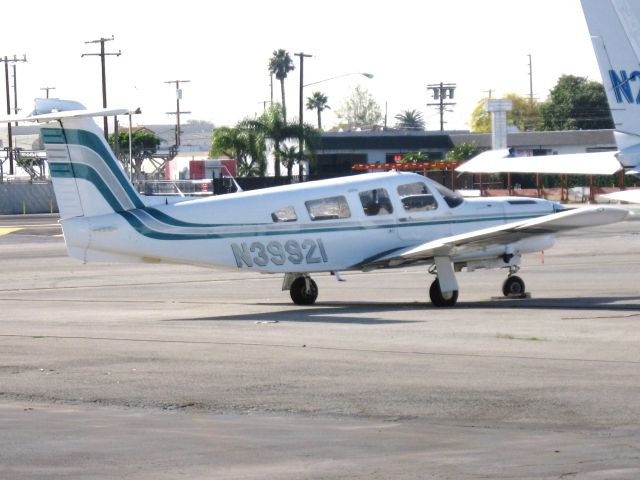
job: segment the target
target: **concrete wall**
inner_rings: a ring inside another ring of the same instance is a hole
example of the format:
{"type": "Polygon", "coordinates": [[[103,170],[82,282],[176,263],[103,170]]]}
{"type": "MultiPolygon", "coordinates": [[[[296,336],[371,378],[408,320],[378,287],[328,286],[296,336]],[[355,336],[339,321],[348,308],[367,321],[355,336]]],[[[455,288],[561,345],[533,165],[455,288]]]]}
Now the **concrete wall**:
{"type": "Polygon", "coordinates": [[[13,214],[54,213],[58,212],[58,208],[51,183],[40,183],[36,184],[26,183],[0,183],[0,214],[13,214]]]}

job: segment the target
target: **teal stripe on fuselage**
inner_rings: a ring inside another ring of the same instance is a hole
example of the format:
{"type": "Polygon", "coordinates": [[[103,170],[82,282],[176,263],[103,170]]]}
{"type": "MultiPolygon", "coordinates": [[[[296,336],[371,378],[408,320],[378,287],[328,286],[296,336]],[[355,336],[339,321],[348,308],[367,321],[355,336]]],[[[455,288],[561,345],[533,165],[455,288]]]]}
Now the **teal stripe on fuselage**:
{"type": "MultiPolygon", "coordinates": [[[[263,236],[276,236],[325,233],[335,233],[364,230],[371,230],[397,228],[408,228],[425,227],[448,224],[475,222],[494,222],[498,220],[504,220],[504,217],[492,217],[473,220],[469,219],[460,221],[440,220],[418,222],[410,224],[402,223],[343,225],[310,226],[306,228],[294,227],[282,230],[269,230],[257,229],[231,232],[214,232],[210,231],[199,233],[180,231],[181,229],[186,230],[187,227],[177,227],[170,232],[163,232],[153,228],[145,223],[146,210],[132,210],[119,213],[137,232],[146,237],[158,240],[191,240],[237,238],[247,238],[263,236]]],[[[523,215],[508,219],[510,222],[534,218],[542,215],[523,215]]],[[[233,227],[241,228],[257,226],[249,224],[219,225],[226,228],[233,227]]]]}
{"type": "MultiPolygon", "coordinates": [[[[93,133],[85,130],[53,128],[42,128],[43,139],[45,144],[66,144],[83,146],[95,152],[108,168],[111,173],[115,176],[117,183],[121,185],[129,199],[136,208],[145,208],[143,203],[120,167],[116,163],[114,156],[106,148],[102,140],[93,133]]],[[[74,170],[81,163],[72,162],[74,170]]],[[[116,211],[120,211],[125,210],[124,206],[120,206],[116,211]]],[[[77,172],[76,174],[79,178],[83,178],[77,172]]]]}
{"type": "MultiPolygon", "coordinates": [[[[199,228],[210,227],[208,228],[217,227],[222,227],[237,226],[237,224],[218,224],[196,223],[188,222],[176,219],[153,207],[145,207],[144,211],[157,220],[168,225],[182,227],[190,227],[199,228]]],[[[251,223],[241,224],[244,226],[250,226],[271,225],[274,223],[261,222],[263,223],[251,223]]]]}
{"type": "Polygon", "coordinates": [[[85,164],[78,163],[74,163],[72,169],[63,164],[57,164],[53,169],[50,165],[50,171],[53,178],[82,178],[92,183],[101,194],[104,199],[115,212],[121,212],[126,210],[105,183],[101,176],[91,167],[85,164]]]}

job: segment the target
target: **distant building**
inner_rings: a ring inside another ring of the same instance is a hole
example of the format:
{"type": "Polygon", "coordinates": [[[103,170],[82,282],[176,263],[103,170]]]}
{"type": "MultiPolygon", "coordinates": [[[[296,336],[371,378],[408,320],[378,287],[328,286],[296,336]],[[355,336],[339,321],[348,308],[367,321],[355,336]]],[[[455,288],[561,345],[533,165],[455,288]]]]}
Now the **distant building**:
{"type": "MultiPolygon", "coordinates": [[[[431,160],[442,160],[450,149],[463,143],[472,143],[483,149],[491,149],[491,134],[477,134],[464,131],[409,131],[390,130],[380,131],[322,132],[315,159],[311,166],[310,176],[330,177],[352,174],[352,165],[359,164],[393,163],[409,152],[425,152],[431,160]]],[[[532,156],[617,150],[613,130],[583,130],[578,131],[530,132],[508,133],[507,138],[508,147],[518,156],[532,156]]],[[[189,162],[209,160],[213,125],[207,122],[196,122],[182,125],[181,145],[178,153],[165,170],[167,180],[189,179],[189,162]]],[[[38,150],[42,148],[37,125],[12,127],[14,146],[24,150],[38,150]]],[[[158,150],[159,157],[167,154],[175,144],[175,125],[164,124],[139,127],[151,131],[162,140],[158,150]]],[[[7,144],[7,127],[0,129],[0,138],[4,148],[7,144]]],[[[204,174],[207,178],[216,170],[208,165],[204,174]]],[[[8,165],[4,164],[4,174],[8,169],[8,165]]]]}
{"type": "MultiPolygon", "coordinates": [[[[193,122],[191,123],[181,124],[181,133],[180,137],[181,143],[180,148],[180,152],[204,152],[208,153],[211,147],[212,137],[214,125],[208,122],[193,122]]],[[[167,151],[176,144],[175,137],[176,125],[160,124],[153,124],[144,126],[158,136],[161,140],[160,151],[167,151]]]]}
{"type": "MultiPolygon", "coordinates": [[[[365,132],[323,132],[311,171],[311,175],[334,176],[350,174],[353,164],[374,164],[393,163],[409,152],[425,152],[431,160],[442,160],[448,151],[462,143],[472,143],[483,149],[491,149],[491,133],[478,134],[461,131],[440,132],[428,131],[369,131],[365,132]]],[[[579,131],[530,132],[508,133],[507,138],[508,147],[513,149],[515,156],[532,156],[617,150],[613,130],[584,130],[579,131]]]]}

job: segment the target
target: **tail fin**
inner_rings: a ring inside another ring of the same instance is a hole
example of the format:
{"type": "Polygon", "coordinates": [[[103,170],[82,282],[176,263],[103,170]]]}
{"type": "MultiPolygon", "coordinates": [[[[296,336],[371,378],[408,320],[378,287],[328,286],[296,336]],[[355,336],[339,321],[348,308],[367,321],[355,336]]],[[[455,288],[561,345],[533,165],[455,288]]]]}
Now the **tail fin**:
{"type": "Polygon", "coordinates": [[[584,13],[588,26],[615,126],[617,144],[620,151],[618,158],[624,167],[634,167],[640,164],[640,3],[636,0],[581,0],[584,13]]]}
{"type": "Polygon", "coordinates": [[[92,216],[124,211],[144,207],[143,202],[131,183],[105,140],[102,132],[91,117],[101,115],[126,113],[126,110],[119,110],[90,112],[77,102],[53,99],[37,99],[35,113],[27,119],[50,122],[40,128],[47,154],[48,161],[61,219],[82,216],[92,216]]]}

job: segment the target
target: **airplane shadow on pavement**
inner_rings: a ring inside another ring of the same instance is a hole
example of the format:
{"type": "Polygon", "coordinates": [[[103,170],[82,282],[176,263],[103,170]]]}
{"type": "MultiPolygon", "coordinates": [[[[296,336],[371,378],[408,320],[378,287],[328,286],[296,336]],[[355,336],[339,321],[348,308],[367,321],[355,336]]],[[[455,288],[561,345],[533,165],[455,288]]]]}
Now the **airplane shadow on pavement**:
{"type": "Polygon", "coordinates": [[[573,298],[513,299],[505,298],[471,302],[459,302],[454,308],[437,308],[426,302],[422,303],[410,302],[405,303],[397,302],[390,303],[380,302],[319,302],[312,306],[294,308],[289,303],[283,304],[263,303],[254,305],[267,307],[282,306],[283,310],[239,314],[165,320],[166,321],[242,321],[265,322],[296,322],[375,325],[417,323],[421,320],[397,320],[376,317],[378,315],[401,311],[405,312],[414,311],[433,313],[460,310],[512,309],[517,310],[527,309],[536,310],[568,310],[603,312],[618,312],[628,316],[640,315],[640,297],[577,297],[573,298]]]}
{"type": "MultiPolygon", "coordinates": [[[[199,318],[168,320],[172,321],[242,321],[265,322],[295,322],[349,324],[376,325],[412,323],[418,323],[412,320],[394,320],[374,317],[377,314],[402,310],[424,310],[424,304],[388,304],[378,303],[374,304],[364,303],[326,303],[322,302],[315,306],[292,308],[291,304],[287,304],[288,308],[282,310],[233,315],[210,316],[199,318]]],[[[258,304],[266,307],[282,306],[286,304],[264,304],[258,304]]]]}

